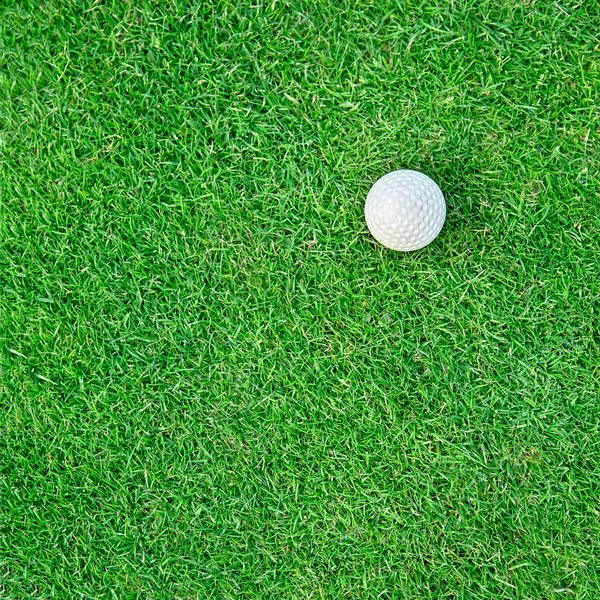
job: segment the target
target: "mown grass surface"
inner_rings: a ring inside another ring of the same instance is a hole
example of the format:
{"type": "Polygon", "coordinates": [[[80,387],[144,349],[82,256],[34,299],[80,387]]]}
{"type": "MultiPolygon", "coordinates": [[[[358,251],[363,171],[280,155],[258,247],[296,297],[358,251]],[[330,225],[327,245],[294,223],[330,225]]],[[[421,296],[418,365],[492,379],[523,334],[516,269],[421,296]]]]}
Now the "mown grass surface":
{"type": "Polygon", "coordinates": [[[516,0],[257,2],[236,9],[233,2],[2,2],[0,26],[0,598],[274,598],[597,599],[600,594],[600,366],[599,337],[600,203],[598,175],[600,8],[596,2],[516,0]],[[422,169],[439,183],[448,198],[448,221],[438,240],[420,252],[403,254],[385,250],[369,237],[362,215],[364,197],[375,179],[393,168],[422,169]]]}

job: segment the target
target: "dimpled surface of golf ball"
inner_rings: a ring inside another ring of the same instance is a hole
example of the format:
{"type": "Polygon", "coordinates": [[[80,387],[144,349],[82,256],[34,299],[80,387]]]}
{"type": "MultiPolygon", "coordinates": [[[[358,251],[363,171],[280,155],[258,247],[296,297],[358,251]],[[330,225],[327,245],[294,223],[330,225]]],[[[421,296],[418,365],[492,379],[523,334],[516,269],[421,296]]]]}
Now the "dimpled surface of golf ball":
{"type": "Polygon", "coordinates": [[[445,221],[446,211],[445,199],[438,185],[430,178],[424,174],[413,170],[396,170],[385,175],[375,182],[367,196],[364,213],[368,228],[375,239],[388,248],[400,251],[412,251],[425,247],[437,237],[445,221]]]}

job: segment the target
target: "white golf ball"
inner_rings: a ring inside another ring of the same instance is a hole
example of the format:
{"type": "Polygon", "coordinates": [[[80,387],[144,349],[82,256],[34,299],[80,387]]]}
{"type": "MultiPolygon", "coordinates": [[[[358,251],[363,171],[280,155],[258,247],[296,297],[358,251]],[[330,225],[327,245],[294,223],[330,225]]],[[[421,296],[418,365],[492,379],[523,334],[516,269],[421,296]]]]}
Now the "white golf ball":
{"type": "Polygon", "coordinates": [[[424,247],[436,238],[443,226],[446,214],[446,206],[443,194],[437,184],[430,178],[422,173],[411,170],[396,170],[385,175],[375,182],[367,196],[364,212],[368,228],[375,239],[388,248],[400,251],[413,251],[424,247]]]}

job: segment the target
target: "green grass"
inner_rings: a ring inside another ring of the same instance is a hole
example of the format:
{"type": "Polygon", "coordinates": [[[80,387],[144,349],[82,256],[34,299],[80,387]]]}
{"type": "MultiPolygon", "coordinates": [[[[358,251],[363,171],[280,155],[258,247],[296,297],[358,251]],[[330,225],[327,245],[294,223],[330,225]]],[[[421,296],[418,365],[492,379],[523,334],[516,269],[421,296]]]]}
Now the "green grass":
{"type": "Polygon", "coordinates": [[[302,1],[233,1],[4,1],[0,8],[0,598],[149,598],[598,599],[600,595],[600,107],[600,6],[594,0],[302,1]],[[362,215],[364,198],[374,179],[395,168],[421,169],[440,183],[448,202],[448,220],[438,240],[421,251],[402,255],[380,247],[369,237],[362,215]]]}

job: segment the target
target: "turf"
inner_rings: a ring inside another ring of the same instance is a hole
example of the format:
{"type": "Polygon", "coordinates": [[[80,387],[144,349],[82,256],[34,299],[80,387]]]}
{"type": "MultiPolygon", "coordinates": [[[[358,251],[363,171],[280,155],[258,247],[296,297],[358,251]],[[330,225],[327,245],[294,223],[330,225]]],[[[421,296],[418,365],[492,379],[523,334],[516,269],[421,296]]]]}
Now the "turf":
{"type": "Polygon", "coordinates": [[[600,592],[600,202],[599,186],[600,6],[591,0],[303,1],[24,1],[7,0],[0,7],[0,598],[157,598],[598,599],[600,592]],[[448,202],[448,220],[438,240],[419,252],[404,254],[383,249],[369,236],[362,215],[364,196],[377,177],[394,168],[420,169],[440,183],[448,202]]]}

